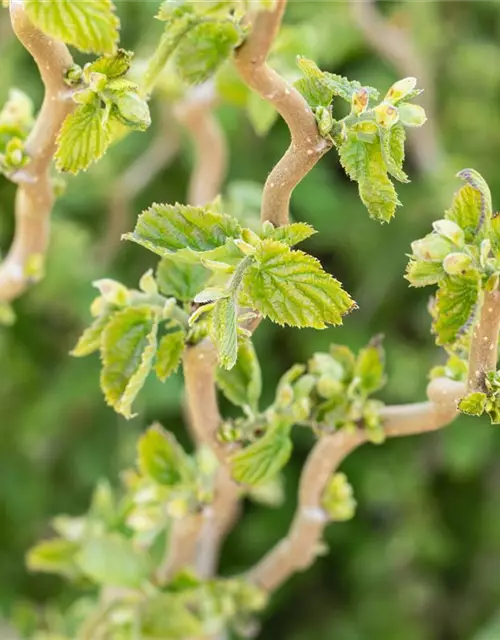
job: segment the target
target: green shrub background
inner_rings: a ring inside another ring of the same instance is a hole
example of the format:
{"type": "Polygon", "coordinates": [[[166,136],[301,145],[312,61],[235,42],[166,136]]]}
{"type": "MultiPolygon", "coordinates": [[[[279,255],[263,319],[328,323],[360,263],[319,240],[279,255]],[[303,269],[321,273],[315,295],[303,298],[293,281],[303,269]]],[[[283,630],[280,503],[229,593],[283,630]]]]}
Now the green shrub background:
{"type": "MultiPolygon", "coordinates": [[[[263,621],[262,640],[494,640],[500,637],[500,432],[483,421],[462,418],[440,433],[363,447],[344,464],[360,504],[355,520],[329,527],[326,540],[330,550],[308,572],[295,576],[273,599],[263,621]]],[[[107,204],[113,179],[143,151],[156,132],[130,135],[86,175],[71,179],[54,212],[52,241],[46,279],[16,303],[17,323],[0,331],[0,606],[7,617],[21,616],[25,602],[68,604],[75,593],[57,578],[30,574],[24,569],[23,554],[34,541],[50,533],[48,522],[57,513],[79,514],[87,508],[92,489],[102,476],[117,484],[120,470],[133,462],[135,438],[155,419],[187,442],[181,411],[182,381],[179,375],[164,385],[151,378],[137,403],[139,417],[128,423],[105,406],[98,384],[100,366],[96,357],[76,361],[67,355],[89,315],[88,306],[94,295],[91,280],[107,275],[133,286],[155,259],[141,248],[125,244],[105,274],[95,259],[97,243],[106,225],[107,204]]],[[[382,398],[393,404],[423,399],[428,369],[443,360],[429,333],[430,319],[426,310],[428,292],[409,289],[403,275],[411,240],[422,236],[441,214],[456,187],[452,175],[468,165],[478,169],[488,181],[494,196],[500,194],[500,2],[382,2],[387,18],[408,28],[433,80],[437,99],[435,122],[443,155],[442,167],[419,175],[410,150],[407,165],[413,183],[398,188],[403,207],[388,226],[369,220],[353,185],[345,176],[333,153],[325,158],[295,191],[292,207],[293,218],[313,224],[320,231],[304,246],[342,281],[361,307],[341,327],[323,331],[284,329],[263,322],[255,338],[264,373],[264,388],[270,401],[276,380],[289,366],[338,341],[357,349],[380,331],[386,335],[389,381],[382,398]]],[[[316,57],[321,67],[384,89],[401,75],[370,48],[353,22],[347,2],[291,1],[286,20],[305,23],[316,57]]],[[[279,509],[247,505],[242,519],[229,538],[222,559],[222,572],[237,572],[249,566],[285,533],[293,512],[300,469],[311,443],[306,435],[296,431],[294,456],[286,471],[286,503],[279,509]]],[[[228,183],[244,180],[261,182],[288,144],[288,128],[279,121],[265,139],[257,138],[243,112],[224,105],[217,110],[231,149],[228,183]]],[[[0,101],[5,99],[9,86],[18,86],[40,101],[42,88],[33,62],[10,32],[7,11],[0,11],[0,101]]],[[[180,156],[134,201],[134,215],[153,201],[184,201],[193,154],[187,137],[180,156]]],[[[162,27],[153,21],[156,2],[118,1],[124,46],[147,51],[162,27]]],[[[0,245],[4,251],[12,238],[14,186],[2,179],[0,183],[0,245]]]]}

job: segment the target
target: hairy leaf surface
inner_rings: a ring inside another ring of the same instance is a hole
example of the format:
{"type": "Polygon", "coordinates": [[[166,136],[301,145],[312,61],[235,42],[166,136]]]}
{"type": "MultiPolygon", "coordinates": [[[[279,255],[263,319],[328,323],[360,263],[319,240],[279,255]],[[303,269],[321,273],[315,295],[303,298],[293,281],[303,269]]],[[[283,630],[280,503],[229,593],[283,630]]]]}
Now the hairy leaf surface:
{"type": "Polygon", "coordinates": [[[161,338],[156,356],[155,370],[158,377],[162,382],[164,381],[177,370],[181,362],[182,356],[185,346],[186,335],[184,331],[180,326],[167,333],[161,338]]]}

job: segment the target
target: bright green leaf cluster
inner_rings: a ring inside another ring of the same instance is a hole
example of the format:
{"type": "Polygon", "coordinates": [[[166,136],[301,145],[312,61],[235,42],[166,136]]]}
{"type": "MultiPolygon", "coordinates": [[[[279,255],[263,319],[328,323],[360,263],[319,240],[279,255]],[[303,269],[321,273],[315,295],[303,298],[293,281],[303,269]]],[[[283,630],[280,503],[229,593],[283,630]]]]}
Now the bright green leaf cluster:
{"type": "Polygon", "coordinates": [[[25,141],[34,123],[33,112],[33,103],[27,95],[16,89],[11,89],[7,101],[0,111],[0,173],[8,176],[29,163],[29,157],[25,151],[25,141]]]}
{"type": "Polygon", "coordinates": [[[322,506],[332,521],[345,521],[350,519],[354,516],[356,507],[356,502],[353,496],[353,491],[345,474],[340,472],[334,474],[330,479],[323,493],[321,502],[322,506]]]}
{"type": "Polygon", "coordinates": [[[493,371],[486,374],[485,382],[486,392],[474,392],[467,395],[459,401],[459,406],[460,411],[468,415],[479,416],[485,413],[489,416],[492,424],[500,424],[500,371],[493,371]]]}
{"type": "Polygon", "coordinates": [[[148,104],[141,95],[138,85],[124,77],[130,68],[132,53],[120,49],[114,55],[102,57],[88,64],[82,69],[76,65],[67,72],[67,81],[74,89],[73,99],[78,103],[77,108],[65,119],[58,136],[55,156],[57,169],[75,174],[86,169],[94,162],[102,157],[118,132],[124,127],[134,130],[143,131],[148,128],[151,122],[148,104]]]}
{"type": "Polygon", "coordinates": [[[336,279],[325,272],[316,258],[290,247],[315,233],[313,229],[304,223],[297,223],[276,229],[269,223],[264,224],[259,234],[241,226],[237,220],[218,211],[215,205],[200,207],[155,204],[139,217],[135,231],[124,236],[163,257],[159,269],[159,286],[182,301],[194,293],[194,302],[201,305],[191,316],[190,324],[210,336],[217,348],[220,365],[230,370],[237,362],[238,342],[247,334],[241,322],[250,317],[239,312],[240,307],[249,308],[279,324],[322,329],[331,324],[341,324],[343,315],[353,308],[354,304],[336,279]]]}
{"type": "Polygon", "coordinates": [[[316,116],[320,133],[325,137],[332,139],[338,151],[341,164],[349,177],[358,183],[360,196],[371,216],[382,222],[388,222],[393,216],[397,207],[400,203],[390,176],[401,182],[409,182],[408,177],[403,170],[405,151],[405,127],[421,126],[426,120],[422,107],[409,102],[421,92],[415,89],[416,79],[406,78],[394,84],[379,104],[373,105],[379,96],[378,91],[371,87],[364,87],[359,83],[331,73],[321,71],[314,62],[300,57],[298,63],[304,77],[295,83],[296,88],[303,94],[316,116]],[[351,108],[349,115],[337,121],[333,115],[334,101],[338,97],[350,104],[351,108]]]}
{"type": "Polygon", "coordinates": [[[148,272],[140,281],[141,290],[131,290],[112,280],[100,280],[95,283],[102,294],[94,301],[91,310],[95,318],[90,327],[86,329],[71,354],[80,358],[100,350],[102,363],[101,384],[107,403],[127,418],[133,417],[132,405],[153,366],[159,379],[163,381],[176,371],[180,363],[187,338],[187,314],[177,306],[174,298],[167,298],[159,293],[152,275],[148,272]]]}
{"type": "Polygon", "coordinates": [[[44,32],[58,40],[74,46],[83,52],[102,54],[113,54],[116,50],[119,37],[119,21],[115,14],[115,8],[111,0],[25,0],[24,4],[27,13],[32,22],[44,32]]]}
{"type": "Polygon", "coordinates": [[[436,342],[451,351],[466,352],[473,322],[480,309],[483,290],[497,288],[500,269],[499,217],[493,216],[490,192],[485,182],[477,172],[471,169],[467,169],[457,174],[466,183],[455,195],[451,207],[445,214],[445,218],[433,223],[433,231],[423,238],[412,243],[412,256],[407,268],[406,278],[415,287],[437,284],[438,290],[435,300],[431,307],[436,342]]]}

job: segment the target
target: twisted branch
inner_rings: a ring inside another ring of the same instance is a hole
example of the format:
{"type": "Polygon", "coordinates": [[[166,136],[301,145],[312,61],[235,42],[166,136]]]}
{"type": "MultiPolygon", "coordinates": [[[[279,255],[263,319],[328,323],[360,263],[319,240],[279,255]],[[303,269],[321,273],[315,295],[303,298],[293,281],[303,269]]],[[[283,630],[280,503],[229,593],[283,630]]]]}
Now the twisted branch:
{"type": "MultiPolygon", "coordinates": [[[[353,433],[342,430],[321,438],[312,449],[302,472],[299,490],[299,503],[288,534],[252,569],[249,575],[250,579],[269,592],[276,590],[294,573],[308,568],[316,557],[324,530],[329,521],[321,505],[322,495],[329,480],[349,454],[367,441],[365,432],[361,429],[353,433]]],[[[429,401],[422,403],[388,407],[384,408],[381,413],[385,433],[387,437],[401,437],[436,430],[448,425],[457,415],[457,402],[464,395],[465,385],[441,377],[431,382],[427,390],[429,401]]]]}
{"type": "Polygon", "coordinates": [[[12,26],[17,37],[33,57],[38,67],[45,89],[44,101],[33,129],[26,143],[26,151],[32,160],[28,166],[15,174],[12,179],[19,185],[16,197],[15,211],[16,225],[14,240],[6,257],[0,267],[0,301],[7,302],[16,298],[31,284],[30,265],[41,263],[48,247],[50,216],[55,199],[49,173],[57,135],[64,120],[74,107],[70,92],[64,82],[64,74],[73,62],[65,45],[49,37],[34,27],[25,12],[23,0],[10,0],[10,14],[12,26]]]}
{"type": "Polygon", "coordinates": [[[277,0],[275,9],[271,12],[261,11],[255,18],[251,34],[235,54],[235,63],[241,77],[257,93],[275,107],[288,125],[291,135],[291,146],[269,175],[264,187],[261,214],[261,221],[270,221],[276,226],[288,224],[290,200],[293,190],[322,157],[331,147],[331,143],[320,136],[314,115],[302,95],[283,78],[266,64],[268,54],[280,27],[287,0],[277,0]]]}
{"type": "Polygon", "coordinates": [[[473,331],[469,361],[468,392],[485,392],[485,377],[488,372],[496,371],[498,355],[498,343],[500,327],[500,292],[496,290],[484,294],[480,317],[473,331]]]}
{"type": "Polygon", "coordinates": [[[425,109],[428,117],[425,127],[418,131],[410,130],[408,134],[415,161],[420,171],[427,174],[435,170],[440,158],[440,152],[437,141],[438,137],[435,125],[435,100],[433,79],[422,57],[416,49],[410,33],[392,24],[381,15],[375,5],[376,0],[350,0],[352,16],[360,29],[369,45],[394,67],[401,77],[414,76],[418,78],[425,91],[422,97],[422,105],[425,109]]]}

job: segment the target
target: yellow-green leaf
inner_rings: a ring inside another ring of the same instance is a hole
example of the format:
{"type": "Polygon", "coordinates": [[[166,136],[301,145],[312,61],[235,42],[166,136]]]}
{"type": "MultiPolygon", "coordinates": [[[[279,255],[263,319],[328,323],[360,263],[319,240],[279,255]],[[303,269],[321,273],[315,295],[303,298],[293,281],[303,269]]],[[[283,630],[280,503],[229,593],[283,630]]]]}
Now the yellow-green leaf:
{"type": "Polygon", "coordinates": [[[185,475],[185,468],[187,464],[187,456],[175,438],[172,433],[167,432],[158,425],[154,425],[143,434],[139,440],[138,449],[138,462],[140,470],[143,474],[161,485],[171,486],[181,483],[185,475]]]}
{"type": "Polygon", "coordinates": [[[186,334],[182,328],[179,326],[166,333],[160,340],[156,356],[155,371],[159,379],[163,382],[177,370],[182,358],[182,354],[185,346],[186,334]]]}
{"type": "Polygon", "coordinates": [[[186,302],[192,301],[198,293],[204,289],[210,275],[209,270],[199,264],[193,264],[180,261],[166,254],[159,262],[156,275],[159,288],[164,295],[174,297],[178,300],[186,302]]]}
{"type": "Polygon", "coordinates": [[[219,299],[216,303],[210,315],[210,335],[217,349],[219,364],[226,369],[232,369],[236,363],[238,350],[237,327],[237,318],[236,305],[233,296],[219,299]]]}
{"type": "Polygon", "coordinates": [[[62,126],[57,139],[57,149],[55,154],[56,166],[59,171],[68,172],[76,174],[80,171],[85,170],[94,162],[101,158],[106,151],[111,141],[109,123],[105,116],[105,110],[96,104],[85,104],[77,107],[75,111],[66,118],[62,126]]]}
{"type": "Polygon", "coordinates": [[[115,8],[111,0],[26,0],[24,4],[29,17],[36,26],[49,35],[66,43],[74,46],[83,52],[94,53],[114,53],[119,37],[119,21],[115,14],[115,8]]]}
{"type": "Polygon", "coordinates": [[[262,388],[261,369],[252,343],[249,341],[242,341],[239,347],[236,365],[229,371],[220,367],[217,371],[216,376],[217,384],[228,400],[234,404],[242,407],[249,406],[256,412],[262,388]]]}
{"type": "Polygon", "coordinates": [[[433,329],[437,336],[436,341],[438,345],[452,345],[468,327],[470,318],[476,309],[480,293],[480,275],[475,271],[471,270],[459,276],[446,276],[441,282],[437,293],[434,311],[433,329]]]}
{"type": "Polygon", "coordinates": [[[93,323],[84,331],[71,353],[74,357],[84,357],[100,349],[101,341],[101,337],[104,330],[112,315],[108,313],[102,315],[95,319],[93,323]]]}

